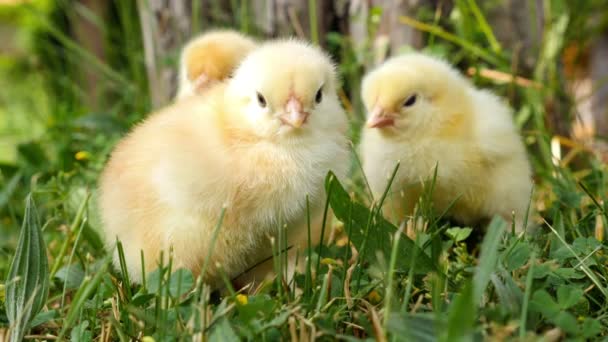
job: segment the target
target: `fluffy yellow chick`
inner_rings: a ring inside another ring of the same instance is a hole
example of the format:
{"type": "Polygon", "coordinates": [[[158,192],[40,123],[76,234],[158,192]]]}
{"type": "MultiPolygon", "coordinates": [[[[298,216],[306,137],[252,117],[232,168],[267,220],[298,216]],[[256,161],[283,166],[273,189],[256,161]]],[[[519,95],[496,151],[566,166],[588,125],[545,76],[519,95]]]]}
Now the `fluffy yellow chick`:
{"type": "Polygon", "coordinates": [[[231,30],[219,30],[205,33],[191,40],[182,50],[180,59],[179,82],[176,98],[179,99],[194,94],[199,94],[206,89],[212,84],[226,79],[231,76],[233,72],[239,64],[245,57],[249,53],[255,48],[256,44],[254,40],[238,32],[231,30]]]}
{"type": "Polygon", "coordinates": [[[488,91],[477,89],[464,77],[444,61],[419,53],[412,53],[391,59],[364,77],[362,88],[362,96],[368,115],[362,138],[361,151],[365,172],[373,192],[378,196],[384,191],[396,163],[400,161],[400,167],[391,188],[391,197],[384,209],[386,216],[400,221],[412,212],[422,191],[422,181],[431,179],[437,164],[437,176],[433,198],[434,206],[441,214],[454,200],[458,199],[449,214],[463,224],[473,224],[484,218],[500,215],[510,222],[514,211],[517,229],[521,230],[532,189],[531,170],[524,146],[513,122],[510,108],[497,97],[488,91]]]}
{"type": "Polygon", "coordinates": [[[230,80],[214,86],[202,96],[193,96],[173,104],[148,118],[119,143],[112,154],[100,181],[100,206],[108,246],[112,247],[117,237],[124,246],[128,271],[135,281],[141,281],[140,249],[144,252],[147,270],[155,269],[162,249],[166,256],[172,245],[174,267],[186,267],[199,274],[211,247],[212,235],[224,207],[225,216],[204,276],[206,282],[217,285],[221,278],[215,265],[219,264],[230,279],[272,254],[269,237],[276,237],[280,226],[287,225],[290,244],[299,244],[306,235],[306,194],[310,199],[312,210],[319,212],[325,199],[324,178],[330,169],[340,176],[345,176],[349,156],[346,137],[347,121],[336,94],[336,74],[328,57],[318,49],[296,40],[267,42],[247,56],[230,80]]]}

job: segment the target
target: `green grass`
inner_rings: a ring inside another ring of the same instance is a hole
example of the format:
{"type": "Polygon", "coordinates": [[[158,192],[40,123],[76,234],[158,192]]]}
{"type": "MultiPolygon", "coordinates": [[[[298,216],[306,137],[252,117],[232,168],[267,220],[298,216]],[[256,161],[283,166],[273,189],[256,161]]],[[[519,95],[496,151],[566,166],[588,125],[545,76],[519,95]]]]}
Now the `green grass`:
{"type": "MultiPolygon", "coordinates": [[[[602,1],[588,1],[583,5],[555,0],[545,14],[545,40],[539,48],[536,68],[519,74],[543,85],[539,88],[497,83],[475,74],[472,81],[509,99],[523,133],[534,168],[536,185],[531,207],[537,211],[537,231],[518,236],[499,218],[482,227],[461,227],[434,212],[427,191],[414,218],[397,228],[380,215],[383,198],[372,200],[354,153],[350,178],[337,180],[329,174],[325,184],[335,220],[327,216],[324,232],[337,231],[335,242],[303,251],[307,270],[290,281],[275,279],[254,290],[232,289],[228,278],[226,291],[214,292],[187,270],[175,270],[170,255],[163,256],[159,269],[146,275],[144,284],[132,285],[125,268],[114,269],[98,235],[100,224],[96,206],[96,180],[115,141],[150,110],[135,4],[113,2],[112,21],[105,24],[108,58],[102,61],[84,51],[70,36],[66,17],[75,14],[67,2],[60,1],[0,10],[0,18],[17,23],[30,59],[19,54],[0,63],[0,87],[11,90],[0,94],[0,310],[0,341],[10,325],[13,334],[31,339],[104,340],[186,340],[203,338],[216,341],[309,339],[336,340],[373,339],[381,341],[534,340],[608,340],[608,246],[604,238],[608,224],[608,167],[589,151],[577,146],[564,150],[564,159],[556,165],[552,160],[550,143],[555,134],[546,124],[551,104],[558,104],[565,114],[575,112],[573,97],[558,67],[563,49],[573,44],[583,46],[600,30],[586,19],[599,10],[602,1]],[[85,66],[100,73],[100,108],[89,108],[77,77],[85,66]]],[[[442,55],[464,69],[471,66],[511,73],[514,61],[509,47],[498,41],[486,15],[487,3],[479,1],[456,1],[457,15],[427,13],[401,18],[401,22],[424,32],[428,50],[442,55]]],[[[335,32],[325,37],[313,30],[311,39],[326,44],[336,59],[342,79],[353,143],[358,143],[363,114],[357,89],[371,57],[368,51],[353,51],[354,42],[347,36],[335,32]]],[[[232,0],[233,18],[221,17],[221,24],[256,33],[251,7],[232,0]]],[[[285,274],[285,258],[277,256],[273,261],[279,277],[285,274]]],[[[195,15],[194,31],[213,26],[195,15]]],[[[273,246],[275,252],[286,249],[283,233],[273,246]]],[[[370,10],[370,37],[375,31],[373,16],[381,9],[370,10]]],[[[309,1],[311,8],[322,1],[309,1]]],[[[215,1],[213,11],[222,11],[215,1]]],[[[310,17],[312,25],[321,18],[310,17]]]]}

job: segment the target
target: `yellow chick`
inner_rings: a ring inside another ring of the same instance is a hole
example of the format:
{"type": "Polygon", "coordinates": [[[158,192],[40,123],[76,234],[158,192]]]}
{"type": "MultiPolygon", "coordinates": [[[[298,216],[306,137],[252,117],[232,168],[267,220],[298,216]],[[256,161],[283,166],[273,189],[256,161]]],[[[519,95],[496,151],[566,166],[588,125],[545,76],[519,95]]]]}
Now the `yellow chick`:
{"type": "Polygon", "coordinates": [[[343,177],[346,173],[349,155],[346,135],[347,120],[337,98],[337,77],[330,59],[320,50],[305,43],[293,40],[266,42],[249,55],[237,69],[233,78],[214,86],[202,96],[193,96],[178,102],[149,117],[117,145],[102,175],[100,183],[100,206],[108,247],[112,247],[117,238],[123,243],[129,273],[136,282],[141,281],[140,251],[144,252],[147,270],[156,269],[161,250],[167,255],[172,245],[174,267],[185,267],[199,275],[208,253],[212,252],[204,278],[206,282],[217,286],[220,279],[216,265],[220,265],[228,277],[235,277],[256,263],[272,255],[269,237],[277,237],[279,227],[287,226],[290,244],[299,244],[306,235],[307,194],[314,214],[320,212],[325,199],[324,179],[329,169],[343,177]],[[214,246],[212,236],[224,207],[226,212],[214,246]]]}
{"type": "Polygon", "coordinates": [[[532,188],[531,170],[524,146],[513,122],[510,107],[490,92],[477,89],[458,72],[444,61],[419,53],[411,53],[391,59],[365,76],[362,85],[362,95],[368,116],[362,136],[361,151],[365,172],[373,192],[379,197],[386,187],[396,164],[401,163],[392,185],[390,199],[384,209],[385,215],[399,221],[412,213],[422,190],[422,181],[432,179],[437,164],[437,176],[433,196],[434,206],[439,213],[445,212],[453,201],[457,200],[449,213],[455,219],[465,224],[473,224],[484,218],[500,215],[510,222],[515,212],[517,230],[522,230],[532,188]]]}
{"type": "Polygon", "coordinates": [[[254,40],[238,32],[231,30],[219,30],[205,33],[191,40],[182,50],[180,59],[179,82],[176,98],[179,99],[194,94],[199,94],[206,89],[212,84],[226,79],[231,76],[233,72],[239,64],[245,57],[249,53],[255,48],[256,44],[254,40]]]}

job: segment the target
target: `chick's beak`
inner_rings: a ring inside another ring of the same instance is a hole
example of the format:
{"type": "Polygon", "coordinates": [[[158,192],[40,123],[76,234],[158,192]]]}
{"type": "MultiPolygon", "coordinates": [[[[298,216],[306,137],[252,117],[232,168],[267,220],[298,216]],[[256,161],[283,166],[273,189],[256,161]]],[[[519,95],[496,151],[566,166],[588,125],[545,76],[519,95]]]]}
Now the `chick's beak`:
{"type": "Polygon", "coordinates": [[[394,116],[387,114],[385,110],[381,107],[377,106],[373,108],[373,109],[369,118],[366,123],[367,127],[372,128],[381,128],[391,126],[395,124],[394,116]]]}
{"type": "Polygon", "coordinates": [[[280,116],[280,120],[285,124],[289,125],[295,128],[301,127],[307,120],[309,113],[303,110],[302,104],[296,97],[291,97],[287,102],[285,108],[285,113],[280,116]]]}
{"type": "Polygon", "coordinates": [[[195,78],[192,82],[194,88],[198,91],[202,90],[208,86],[211,82],[211,78],[204,73],[201,73],[200,75],[195,78]]]}

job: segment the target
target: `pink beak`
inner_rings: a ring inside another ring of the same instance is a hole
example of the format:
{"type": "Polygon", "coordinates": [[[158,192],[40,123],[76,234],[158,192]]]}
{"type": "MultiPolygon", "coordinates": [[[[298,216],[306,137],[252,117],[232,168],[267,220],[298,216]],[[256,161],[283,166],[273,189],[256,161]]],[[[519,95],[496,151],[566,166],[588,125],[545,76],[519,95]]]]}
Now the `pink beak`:
{"type": "Polygon", "coordinates": [[[201,73],[197,78],[192,81],[193,87],[196,91],[199,91],[204,89],[211,81],[211,80],[205,73],[201,73]]]}
{"type": "Polygon", "coordinates": [[[281,115],[280,119],[283,123],[291,126],[297,128],[301,127],[307,120],[309,113],[304,111],[302,104],[297,98],[291,97],[287,102],[285,108],[285,114],[281,115]]]}
{"type": "Polygon", "coordinates": [[[390,126],[394,126],[395,122],[394,117],[386,113],[383,108],[377,106],[372,110],[371,114],[366,123],[367,127],[372,128],[382,128],[390,126]]]}

